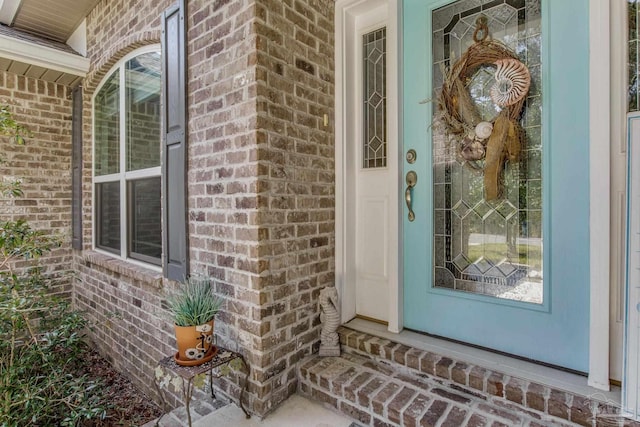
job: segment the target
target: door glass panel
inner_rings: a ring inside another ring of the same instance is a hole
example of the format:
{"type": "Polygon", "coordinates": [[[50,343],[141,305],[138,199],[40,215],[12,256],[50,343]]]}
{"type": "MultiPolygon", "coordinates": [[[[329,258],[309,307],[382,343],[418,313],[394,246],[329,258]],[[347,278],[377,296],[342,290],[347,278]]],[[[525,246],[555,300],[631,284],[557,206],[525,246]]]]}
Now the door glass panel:
{"type": "Polygon", "coordinates": [[[638,99],[639,93],[638,89],[639,61],[638,49],[640,41],[639,39],[638,24],[640,20],[640,7],[636,0],[628,0],[628,80],[628,112],[634,112],[639,110],[639,103],[638,99]]]}
{"type": "MultiPolygon", "coordinates": [[[[447,133],[439,121],[438,109],[434,108],[433,144],[434,250],[434,286],[502,298],[539,304],[543,303],[542,252],[542,165],[540,49],[541,43],[541,0],[459,0],[436,10],[432,13],[434,98],[440,93],[446,70],[456,62],[474,42],[473,37],[478,17],[482,15],[487,18],[489,36],[506,44],[528,68],[531,78],[531,84],[522,112],[520,122],[525,134],[522,150],[517,161],[507,161],[500,174],[502,194],[498,199],[486,200],[483,170],[485,161],[465,162],[458,153],[461,137],[447,133]]],[[[476,113],[485,121],[494,121],[501,109],[492,100],[488,93],[495,82],[496,67],[487,61],[465,83],[476,113]]]]}
{"type": "Polygon", "coordinates": [[[363,146],[363,168],[386,167],[387,148],[386,139],[387,135],[386,124],[386,28],[382,28],[367,34],[363,35],[363,68],[364,78],[363,99],[364,103],[363,112],[363,133],[364,137],[363,146]]]}

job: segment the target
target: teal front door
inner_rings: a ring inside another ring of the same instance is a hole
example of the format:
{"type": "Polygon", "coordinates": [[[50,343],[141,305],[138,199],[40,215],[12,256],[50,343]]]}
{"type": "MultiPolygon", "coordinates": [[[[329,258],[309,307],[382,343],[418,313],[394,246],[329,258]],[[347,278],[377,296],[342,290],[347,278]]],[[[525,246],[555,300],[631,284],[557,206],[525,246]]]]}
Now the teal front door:
{"type": "Polygon", "coordinates": [[[403,195],[404,324],[407,328],[582,372],[588,371],[589,283],[589,33],[588,0],[403,0],[402,5],[402,75],[403,195]],[[503,42],[517,57],[504,65],[496,81],[497,60],[509,55],[490,49],[480,50],[464,65],[457,61],[469,57],[468,48],[485,37],[503,42]],[[447,108],[440,107],[442,85],[451,88],[447,108]],[[522,81],[528,73],[531,83],[524,93],[522,81]],[[447,74],[457,67],[464,69],[460,75],[447,74]]]}

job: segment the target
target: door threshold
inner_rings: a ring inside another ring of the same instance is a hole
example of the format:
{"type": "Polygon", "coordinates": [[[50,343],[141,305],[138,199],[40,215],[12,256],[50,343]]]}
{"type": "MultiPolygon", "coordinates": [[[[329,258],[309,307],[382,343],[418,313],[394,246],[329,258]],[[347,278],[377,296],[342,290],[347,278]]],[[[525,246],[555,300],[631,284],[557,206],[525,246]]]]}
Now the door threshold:
{"type": "Polygon", "coordinates": [[[621,402],[621,390],[619,386],[612,385],[610,391],[604,391],[589,386],[585,376],[546,366],[462,344],[406,330],[396,333],[389,332],[384,325],[357,318],[347,322],[344,326],[354,330],[383,338],[421,350],[430,352],[456,360],[479,366],[511,376],[542,384],[576,394],[589,397],[596,400],[611,403],[619,406],[621,402]]]}

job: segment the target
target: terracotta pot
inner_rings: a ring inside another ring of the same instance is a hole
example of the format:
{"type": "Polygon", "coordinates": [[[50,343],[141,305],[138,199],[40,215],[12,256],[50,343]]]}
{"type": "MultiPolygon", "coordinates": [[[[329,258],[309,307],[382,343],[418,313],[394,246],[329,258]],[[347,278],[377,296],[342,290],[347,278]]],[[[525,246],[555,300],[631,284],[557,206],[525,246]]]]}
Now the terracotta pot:
{"type": "Polygon", "coordinates": [[[192,366],[206,362],[208,357],[205,357],[210,355],[212,348],[214,320],[205,324],[197,326],[188,326],[184,327],[175,325],[175,329],[178,352],[176,356],[176,362],[181,365],[192,366]]]}

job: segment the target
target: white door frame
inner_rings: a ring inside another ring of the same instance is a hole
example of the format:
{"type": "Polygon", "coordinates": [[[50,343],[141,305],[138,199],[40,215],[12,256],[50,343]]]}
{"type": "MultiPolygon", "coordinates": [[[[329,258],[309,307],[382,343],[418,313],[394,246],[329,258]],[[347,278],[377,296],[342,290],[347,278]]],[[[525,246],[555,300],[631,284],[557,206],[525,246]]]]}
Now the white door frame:
{"type": "MultiPolygon", "coordinates": [[[[610,82],[609,61],[602,58],[610,58],[610,8],[612,0],[589,0],[590,17],[590,234],[590,314],[589,385],[602,390],[609,390],[609,292],[610,216],[608,203],[594,203],[595,200],[610,200],[610,110],[611,88],[602,82],[610,82]]],[[[336,139],[335,143],[336,185],[336,284],[342,299],[342,321],[346,322],[355,316],[355,284],[349,279],[349,265],[352,252],[347,232],[351,226],[347,213],[353,203],[348,197],[352,189],[346,162],[348,127],[350,123],[345,119],[348,109],[347,99],[351,76],[347,73],[349,43],[354,43],[351,36],[355,31],[355,17],[373,5],[388,4],[388,22],[387,33],[388,43],[387,62],[390,81],[388,89],[397,88],[396,98],[389,92],[388,117],[396,119],[395,128],[390,125],[388,131],[398,134],[398,141],[402,141],[400,128],[398,124],[399,62],[401,55],[401,44],[398,36],[401,0],[337,0],[335,7],[335,46],[336,88],[335,119],[336,139]]],[[[389,332],[399,332],[403,329],[402,310],[402,272],[400,268],[402,256],[402,246],[398,239],[389,246],[398,255],[390,258],[394,261],[396,281],[391,281],[389,293],[389,332]]],[[[400,215],[401,207],[398,201],[397,221],[399,237],[401,226],[400,215]]],[[[398,184],[402,169],[398,167],[398,184]]]]}

